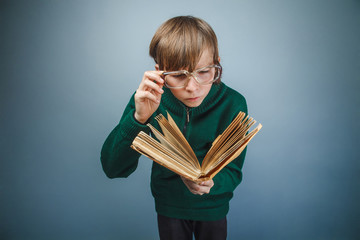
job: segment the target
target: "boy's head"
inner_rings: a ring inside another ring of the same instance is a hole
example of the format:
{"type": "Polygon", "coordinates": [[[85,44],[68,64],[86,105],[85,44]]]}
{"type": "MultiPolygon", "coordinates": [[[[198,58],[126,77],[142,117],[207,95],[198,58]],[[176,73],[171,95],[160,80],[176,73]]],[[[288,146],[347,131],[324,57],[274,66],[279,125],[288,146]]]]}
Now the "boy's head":
{"type": "Polygon", "coordinates": [[[203,20],[192,16],[178,16],[168,20],[160,26],[154,35],[150,44],[149,52],[151,57],[153,58],[158,66],[159,70],[170,71],[175,71],[185,69],[191,72],[195,70],[202,53],[206,50],[210,51],[213,60],[213,64],[219,64],[219,56],[217,38],[215,33],[209,24],[203,20]]]}
{"type": "Polygon", "coordinates": [[[219,65],[220,58],[219,57],[217,39],[215,34],[210,25],[201,19],[190,16],[178,16],[170,19],[161,25],[155,34],[151,42],[149,51],[156,63],[156,69],[168,72],[167,74],[174,74],[166,76],[165,80],[174,96],[188,107],[196,107],[200,105],[208,94],[213,83],[219,83],[221,78],[221,68],[209,67],[215,65],[219,65]],[[194,75],[186,79],[182,78],[183,74],[178,74],[177,70],[187,70],[187,76],[195,70],[197,76],[195,81],[194,75]],[[171,83],[173,84],[170,88],[171,83]]]}

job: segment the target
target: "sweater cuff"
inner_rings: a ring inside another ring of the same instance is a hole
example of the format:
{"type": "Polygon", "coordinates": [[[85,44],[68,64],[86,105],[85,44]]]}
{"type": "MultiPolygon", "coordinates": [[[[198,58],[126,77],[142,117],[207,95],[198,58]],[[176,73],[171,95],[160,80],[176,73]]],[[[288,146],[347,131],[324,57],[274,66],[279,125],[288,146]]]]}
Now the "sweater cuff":
{"type": "Polygon", "coordinates": [[[143,132],[149,133],[150,129],[149,128],[146,124],[142,124],[135,119],[134,114],[134,109],[127,114],[127,116],[121,121],[120,126],[120,133],[123,137],[132,141],[137,135],[140,131],[145,131],[143,132]]]}

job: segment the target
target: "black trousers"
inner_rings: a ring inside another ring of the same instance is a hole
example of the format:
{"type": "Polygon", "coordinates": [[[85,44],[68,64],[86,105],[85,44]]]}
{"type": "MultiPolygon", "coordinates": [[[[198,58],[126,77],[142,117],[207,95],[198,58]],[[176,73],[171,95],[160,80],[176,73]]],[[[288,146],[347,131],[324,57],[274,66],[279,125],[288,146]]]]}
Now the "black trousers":
{"type": "Polygon", "coordinates": [[[164,216],[158,214],[158,225],[160,240],[192,240],[194,235],[196,240],[225,240],[227,236],[227,222],[226,217],[220,220],[216,221],[197,221],[187,220],[172,218],[164,216]]]}

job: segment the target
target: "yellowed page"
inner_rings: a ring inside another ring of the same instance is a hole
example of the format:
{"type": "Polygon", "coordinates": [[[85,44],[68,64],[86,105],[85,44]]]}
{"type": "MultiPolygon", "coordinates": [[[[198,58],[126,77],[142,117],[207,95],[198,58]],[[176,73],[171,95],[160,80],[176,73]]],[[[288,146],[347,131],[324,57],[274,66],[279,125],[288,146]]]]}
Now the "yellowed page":
{"type": "Polygon", "coordinates": [[[188,155],[181,150],[177,148],[174,144],[169,141],[154,127],[150,124],[148,124],[152,132],[156,137],[156,138],[160,140],[161,144],[165,145],[163,146],[165,147],[182,157],[182,159],[186,161],[194,167],[194,168],[199,169],[201,169],[200,168],[199,164],[195,164],[194,161],[190,160],[189,159],[188,155]]]}
{"type": "Polygon", "coordinates": [[[166,139],[170,142],[187,155],[189,160],[193,161],[195,165],[197,165],[200,170],[200,166],[195,154],[186,139],[181,132],[177,127],[175,123],[171,117],[172,124],[175,126],[172,126],[166,118],[161,114],[156,117],[157,122],[158,121],[164,135],[166,139]]]}
{"type": "Polygon", "coordinates": [[[233,131],[231,135],[227,138],[229,139],[224,139],[224,144],[222,144],[221,148],[216,151],[211,157],[212,158],[208,160],[207,156],[205,156],[204,163],[202,166],[202,170],[203,172],[207,172],[209,168],[213,168],[212,167],[217,161],[221,161],[220,157],[237,143],[247,136],[243,135],[248,131],[255,122],[251,117],[248,121],[244,121],[237,129],[237,131],[233,131]],[[205,161],[206,158],[207,161],[205,161]]]}
{"type": "Polygon", "coordinates": [[[257,124],[259,125],[248,134],[246,136],[242,141],[242,142],[238,148],[234,147],[230,152],[226,153],[226,158],[221,161],[218,162],[218,164],[208,169],[205,175],[207,177],[212,178],[222,169],[232,161],[238,157],[240,155],[247,145],[251,140],[259,131],[262,127],[262,124],[257,124]]]}
{"type": "Polygon", "coordinates": [[[181,159],[181,157],[173,153],[167,149],[162,145],[142,131],[134,140],[131,147],[135,150],[144,155],[163,166],[185,177],[193,179],[197,179],[200,174],[200,171],[192,166],[187,162],[181,159]]]}
{"type": "Polygon", "coordinates": [[[195,167],[179,155],[167,148],[163,145],[145,133],[144,132],[140,134],[140,140],[146,141],[147,144],[151,146],[152,150],[154,150],[154,152],[159,152],[163,154],[167,157],[168,157],[170,162],[175,162],[180,165],[187,169],[192,171],[198,173],[201,171],[195,167]]]}
{"type": "Polygon", "coordinates": [[[210,149],[206,155],[203,161],[202,165],[202,169],[209,165],[209,161],[213,160],[218,151],[220,151],[222,148],[226,143],[226,142],[229,138],[235,131],[241,127],[241,122],[244,118],[246,113],[240,112],[239,113],[235,118],[220,136],[210,149]]]}

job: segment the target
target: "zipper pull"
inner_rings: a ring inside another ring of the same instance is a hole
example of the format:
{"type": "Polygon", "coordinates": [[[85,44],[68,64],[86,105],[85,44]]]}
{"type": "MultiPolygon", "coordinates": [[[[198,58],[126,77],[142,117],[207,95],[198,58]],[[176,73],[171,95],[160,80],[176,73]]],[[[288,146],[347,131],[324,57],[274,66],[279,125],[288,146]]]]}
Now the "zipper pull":
{"type": "Polygon", "coordinates": [[[186,107],[186,121],[183,127],[183,134],[185,135],[188,123],[189,123],[190,119],[189,115],[190,115],[189,109],[190,108],[186,107]]]}
{"type": "Polygon", "coordinates": [[[190,108],[186,107],[187,118],[187,122],[188,124],[190,120],[189,117],[189,109],[190,108]]]}

